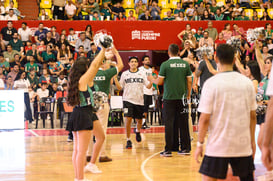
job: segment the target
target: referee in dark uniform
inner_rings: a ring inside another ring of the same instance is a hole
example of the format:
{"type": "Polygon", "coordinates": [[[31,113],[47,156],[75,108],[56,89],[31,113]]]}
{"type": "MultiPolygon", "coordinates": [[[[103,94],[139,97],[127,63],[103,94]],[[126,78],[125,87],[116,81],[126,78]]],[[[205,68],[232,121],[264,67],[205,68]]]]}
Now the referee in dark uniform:
{"type": "Polygon", "coordinates": [[[159,76],[156,80],[151,76],[149,76],[149,80],[155,84],[162,85],[164,84],[163,103],[163,119],[165,123],[165,141],[166,143],[165,150],[160,153],[161,156],[169,157],[172,156],[172,149],[174,141],[173,136],[174,127],[174,123],[177,123],[180,134],[181,148],[178,152],[178,154],[184,154],[182,155],[190,154],[191,148],[189,131],[188,120],[188,107],[185,99],[190,99],[190,96],[192,84],[192,75],[189,64],[178,56],[179,51],[179,47],[175,44],[171,44],[168,49],[169,60],[163,62],[160,68],[159,76]]]}

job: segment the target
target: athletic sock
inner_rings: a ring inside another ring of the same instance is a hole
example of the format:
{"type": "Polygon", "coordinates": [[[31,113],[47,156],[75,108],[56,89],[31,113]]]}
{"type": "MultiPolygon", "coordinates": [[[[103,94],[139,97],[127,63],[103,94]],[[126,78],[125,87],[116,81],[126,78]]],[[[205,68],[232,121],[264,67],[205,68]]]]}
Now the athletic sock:
{"type": "Polygon", "coordinates": [[[127,141],[131,140],[129,139],[131,138],[127,138],[127,141]]]}
{"type": "Polygon", "coordinates": [[[136,132],[139,133],[140,132],[136,127],[136,132]]]}

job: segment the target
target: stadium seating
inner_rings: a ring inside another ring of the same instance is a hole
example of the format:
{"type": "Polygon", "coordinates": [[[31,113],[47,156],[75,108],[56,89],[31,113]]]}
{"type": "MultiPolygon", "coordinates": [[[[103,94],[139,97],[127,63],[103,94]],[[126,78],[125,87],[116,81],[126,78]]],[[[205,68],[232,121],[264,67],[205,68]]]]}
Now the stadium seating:
{"type": "Polygon", "coordinates": [[[263,9],[256,9],[258,18],[261,18],[263,16],[263,12],[266,10],[263,9]]]}
{"type": "Polygon", "coordinates": [[[245,9],[244,12],[245,10],[245,15],[250,18],[253,17],[253,9],[245,9]]]}
{"type": "Polygon", "coordinates": [[[176,9],[177,7],[177,3],[181,1],[177,0],[172,0],[170,4],[170,8],[176,9]]]}
{"type": "Polygon", "coordinates": [[[160,16],[162,20],[164,17],[167,17],[167,12],[172,10],[170,9],[162,9],[160,16]]]}
{"type": "Polygon", "coordinates": [[[123,2],[123,6],[122,4],[123,8],[127,9],[125,8],[134,8],[134,0],[124,0],[123,2]]]}
{"type": "MultiPolygon", "coordinates": [[[[53,15],[51,9],[45,9],[46,13],[46,15],[48,15],[50,19],[53,19],[53,15]]],[[[41,16],[41,12],[40,10],[39,16],[41,16]]]]}
{"type": "Polygon", "coordinates": [[[269,9],[267,11],[270,18],[273,19],[273,8],[269,9]]]}
{"type": "MultiPolygon", "coordinates": [[[[4,3],[4,7],[8,7],[10,3],[10,0],[6,0],[4,3]]],[[[14,7],[17,8],[18,8],[18,2],[15,0],[13,0],[14,4],[14,7]]]]}
{"type": "Polygon", "coordinates": [[[171,8],[170,7],[168,0],[159,0],[158,2],[158,6],[162,8],[163,9],[171,8]]]}
{"type": "Polygon", "coordinates": [[[217,6],[219,6],[220,7],[225,5],[225,0],[216,0],[217,4],[217,6]]]}
{"type": "Polygon", "coordinates": [[[256,4],[254,3],[259,4],[259,0],[250,0],[250,5],[251,3],[252,8],[259,8],[253,4],[256,4]]]}
{"type": "Polygon", "coordinates": [[[41,0],[40,4],[40,8],[46,9],[50,9],[52,6],[52,1],[50,0],[41,0]]]}

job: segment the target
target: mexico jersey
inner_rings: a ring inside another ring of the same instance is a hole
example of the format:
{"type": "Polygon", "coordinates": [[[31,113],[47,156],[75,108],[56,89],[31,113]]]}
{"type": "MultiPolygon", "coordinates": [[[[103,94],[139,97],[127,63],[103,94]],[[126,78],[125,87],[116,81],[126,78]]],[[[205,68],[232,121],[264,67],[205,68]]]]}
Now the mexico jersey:
{"type": "MultiPolygon", "coordinates": [[[[138,69],[144,73],[145,76],[146,74],[146,80],[148,81],[147,77],[150,75],[152,75],[152,69],[150,68],[147,69],[143,66],[142,66],[138,69]]],[[[153,95],[153,89],[152,88],[148,89],[145,85],[144,87],[144,94],[147,95],[153,95]]]]}
{"type": "Polygon", "coordinates": [[[147,80],[146,76],[143,72],[138,70],[137,72],[130,72],[130,70],[127,70],[122,73],[120,80],[120,85],[122,86],[123,90],[123,101],[125,101],[129,102],[133,104],[140,105],[144,105],[144,96],[143,87],[144,87],[149,84],[148,80],[147,80]]]}

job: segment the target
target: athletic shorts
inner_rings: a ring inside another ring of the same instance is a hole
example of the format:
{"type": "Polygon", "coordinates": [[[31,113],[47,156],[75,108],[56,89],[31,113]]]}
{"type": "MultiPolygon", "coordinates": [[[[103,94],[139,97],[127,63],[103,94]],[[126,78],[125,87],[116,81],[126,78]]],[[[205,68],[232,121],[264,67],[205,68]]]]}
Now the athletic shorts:
{"type": "Polygon", "coordinates": [[[141,119],[143,118],[143,114],[144,106],[132,104],[132,103],[125,101],[123,101],[123,105],[124,117],[131,117],[137,119],[141,119]]]}
{"type": "Polygon", "coordinates": [[[152,95],[145,95],[144,93],[144,113],[147,113],[150,105],[152,105],[152,95]]]}
{"type": "Polygon", "coordinates": [[[221,179],[225,179],[227,174],[228,166],[230,163],[233,173],[234,176],[245,177],[252,173],[255,170],[254,163],[252,156],[244,157],[226,157],[228,158],[222,157],[214,157],[204,156],[199,172],[204,175],[214,178],[221,179]]]}

